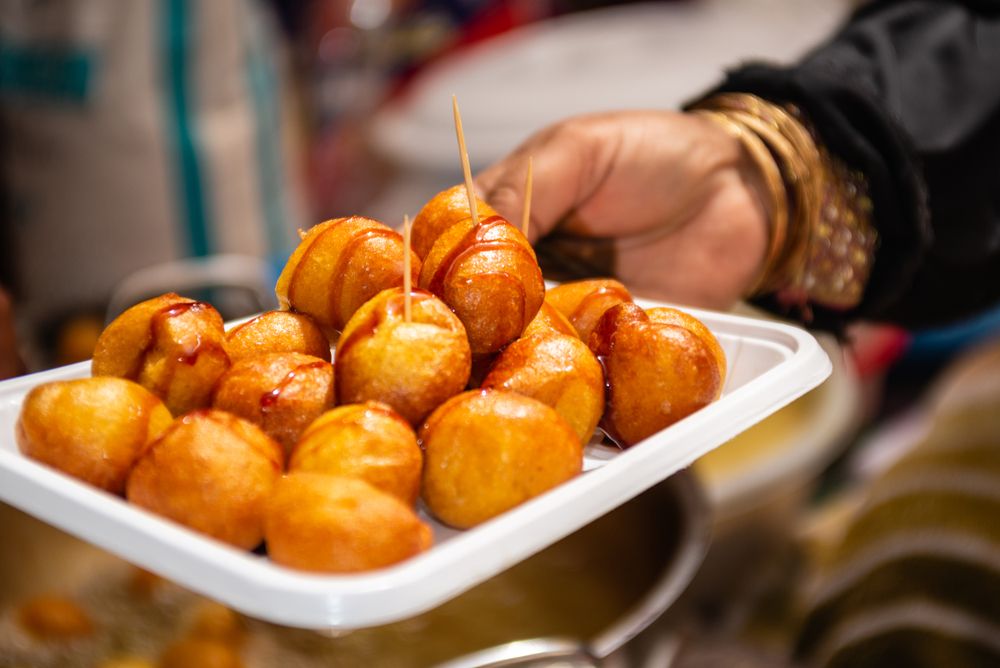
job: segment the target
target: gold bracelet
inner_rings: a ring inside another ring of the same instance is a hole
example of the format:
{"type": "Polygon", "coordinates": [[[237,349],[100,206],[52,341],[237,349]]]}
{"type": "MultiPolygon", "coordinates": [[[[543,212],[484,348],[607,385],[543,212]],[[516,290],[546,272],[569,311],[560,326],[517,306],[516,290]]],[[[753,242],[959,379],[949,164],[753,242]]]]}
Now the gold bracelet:
{"type": "Polygon", "coordinates": [[[788,247],[782,259],[770,268],[770,279],[751,295],[783,290],[786,300],[805,302],[807,298],[800,290],[790,290],[789,286],[801,286],[804,282],[814,228],[813,222],[818,216],[823,185],[823,174],[821,156],[811,134],[795,119],[780,107],[748,94],[727,93],[712,98],[712,103],[756,132],[766,141],[782,165],[794,213],[788,247]]]}
{"type": "Polygon", "coordinates": [[[837,160],[827,157],[826,162],[831,184],[824,189],[818,223],[814,227],[815,240],[810,246],[810,255],[802,281],[803,288],[812,300],[829,307],[843,310],[854,307],[860,302],[872,268],[877,240],[876,229],[870,224],[873,207],[867,192],[867,182],[859,172],[853,172],[837,160]]]}
{"type": "Polygon", "coordinates": [[[819,204],[817,194],[818,190],[817,171],[802,156],[803,152],[799,150],[777,129],[759,118],[746,113],[733,111],[729,113],[732,118],[741,123],[760,137],[777,157],[787,188],[789,207],[793,211],[791,233],[783,253],[771,267],[769,281],[761,285],[761,293],[781,287],[774,280],[785,280],[790,276],[796,280],[803,271],[807,257],[811,227],[809,223],[817,214],[819,204]]]}
{"type": "Polygon", "coordinates": [[[719,112],[707,110],[696,110],[695,113],[716,122],[737,139],[758,169],[768,196],[768,202],[764,203],[770,221],[768,247],[760,274],[754,282],[752,292],[761,289],[768,274],[767,268],[775,264],[785,245],[788,226],[788,198],[780,169],[773,156],[761,139],[743,126],[719,112]]]}
{"type": "Polygon", "coordinates": [[[871,223],[872,207],[864,175],[851,170],[825,150],[799,109],[791,105],[785,108],[749,94],[727,92],[702,101],[695,110],[717,119],[725,119],[738,128],[744,147],[756,143],[744,138],[754,134],[771,156],[769,161],[751,152],[772,197],[777,190],[768,181],[774,174],[766,165],[777,165],[783,184],[785,203],[773,209],[785,212],[782,220],[771,219],[772,241],[781,239],[778,250],[769,249],[762,276],[748,294],[752,296],[773,293],[781,303],[800,309],[805,317],[810,317],[810,302],[832,309],[846,310],[859,304],[874,261],[877,234],[871,223]]]}

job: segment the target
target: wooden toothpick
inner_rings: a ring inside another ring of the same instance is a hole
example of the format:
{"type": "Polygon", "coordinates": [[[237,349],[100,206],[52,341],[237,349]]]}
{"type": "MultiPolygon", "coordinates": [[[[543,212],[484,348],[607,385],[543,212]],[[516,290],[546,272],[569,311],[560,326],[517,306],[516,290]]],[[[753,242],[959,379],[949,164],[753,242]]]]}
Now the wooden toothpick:
{"type": "Polygon", "coordinates": [[[527,171],[525,182],[525,189],[524,204],[521,228],[523,235],[527,238],[529,232],[532,190],[533,168],[532,157],[529,155],[527,171]]]}
{"type": "Polygon", "coordinates": [[[457,99],[456,95],[452,95],[454,120],[465,184],[472,222],[474,226],[478,226],[479,220],[475,197],[475,193],[472,181],[471,171],[457,99]]]}
{"type": "Polygon", "coordinates": [[[411,260],[410,256],[411,248],[411,222],[408,215],[404,215],[403,237],[404,241],[404,321],[410,324],[412,317],[412,302],[411,293],[412,289],[411,266],[411,260]]]}

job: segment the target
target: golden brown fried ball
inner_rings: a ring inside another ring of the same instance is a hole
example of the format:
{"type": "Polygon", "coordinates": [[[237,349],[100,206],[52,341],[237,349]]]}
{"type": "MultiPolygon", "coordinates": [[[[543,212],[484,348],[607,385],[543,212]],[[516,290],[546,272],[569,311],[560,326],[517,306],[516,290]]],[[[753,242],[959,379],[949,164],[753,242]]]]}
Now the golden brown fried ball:
{"type": "Polygon", "coordinates": [[[143,657],[134,655],[118,655],[103,660],[94,666],[94,668],[157,668],[153,662],[143,657]]]}
{"type": "MultiPolygon", "coordinates": [[[[448,228],[456,223],[471,219],[471,213],[465,184],[459,184],[439,193],[429,200],[413,220],[411,231],[412,248],[421,259],[426,258],[437,238],[448,228]]],[[[496,211],[477,196],[475,196],[476,208],[480,220],[497,215],[496,211]]]]}
{"type": "Polygon", "coordinates": [[[538,312],[522,333],[522,338],[526,338],[537,334],[556,333],[579,339],[579,333],[566,317],[546,300],[542,304],[538,312]]]}
{"type": "Polygon", "coordinates": [[[574,429],[583,445],[589,441],[602,415],[605,403],[604,378],[602,367],[587,345],[574,336],[548,332],[518,339],[503,351],[482,383],[482,387],[512,391],[538,400],[553,408],[574,429]]]}
{"type": "Polygon", "coordinates": [[[170,586],[170,581],[155,573],[133,566],[130,570],[126,584],[127,592],[139,600],[148,602],[153,600],[156,595],[165,588],[170,586]]]}
{"type": "Polygon", "coordinates": [[[66,641],[92,635],[95,629],[95,625],[90,616],[76,601],[63,596],[47,594],[34,597],[24,602],[18,609],[17,621],[22,629],[37,640],[66,641]]]}
{"type": "Polygon", "coordinates": [[[232,328],[226,334],[226,349],[232,363],[251,357],[267,353],[286,352],[294,352],[313,356],[331,362],[330,344],[325,335],[313,319],[304,314],[287,311],[268,311],[256,317],[232,328]]]}
{"type": "Polygon", "coordinates": [[[334,405],[333,382],[333,368],[330,363],[316,357],[297,353],[271,353],[245,359],[237,363],[220,379],[213,403],[214,408],[229,412],[252,422],[281,444],[287,454],[310,422],[334,405]]]}
{"type": "Polygon", "coordinates": [[[134,380],[161,398],[174,415],[208,406],[217,380],[228,369],[230,362],[225,350],[223,322],[220,314],[210,305],[170,293],[140,303],[128,309],[111,322],[99,337],[92,362],[93,376],[115,376],[134,380]]]}
{"type": "MultiPolygon", "coordinates": [[[[383,224],[372,219],[354,216],[325,222],[310,229],[292,254],[278,279],[276,293],[281,307],[308,314],[327,332],[328,338],[333,339],[332,331],[340,331],[358,308],[382,290],[403,285],[403,240],[401,235],[383,224]]],[[[420,259],[411,251],[412,268],[411,275],[415,282],[420,273],[420,259]]]]}
{"type": "Polygon", "coordinates": [[[238,651],[229,644],[217,640],[198,638],[188,638],[175,642],[166,648],[160,658],[158,668],[243,668],[245,664],[242,660],[238,651]]]}
{"type": "Polygon", "coordinates": [[[720,384],[724,386],[727,372],[727,363],[725,354],[719,342],[711,332],[700,320],[685,312],[671,307],[653,307],[645,310],[647,315],[652,322],[663,325],[675,325],[687,330],[698,337],[709,349],[718,366],[720,379],[720,384]]]}
{"type": "Polygon", "coordinates": [[[613,279],[604,278],[567,282],[546,291],[545,301],[566,317],[575,328],[582,341],[589,342],[591,334],[601,316],[610,308],[621,303],[632,302],[632,296],[623,284],[613,279]]]}
{"type": "Polygon", "coordinates": [[[519,230],[498,215],[483,219],[476,227],[469,221],[455,223],[439,236],[426,257],[420,276],[420,286],[441,298],[456,314],[465,326],[472,352],[478,354],[496,352],[520,336],[537,313],[544,299],[545,286],[533,249],[519,230]]]}
{"type": "Polygon", "coordinates": [[[582,444],[576,433],[552,408],[536,400],[516,393],[494,390],[474,390],[455,397],[436,409],[418,433],[426,455],[421,494],[430,511],[442,522],[458,528],[467,528],[477,525],[546,491],[578,474],[582,467],[582,444]]]}
{"type": "Polygon", "coordinates": [[[465,388],[470,374],[471,356],[469,343],[462,323],[441,300],[422,290],[412,291],[412,322],[405,322],[403,290],[395,288],[384,291],[361,307],[348,324],[337,344],[335,360],[336,399],[338,404],[379,401],[389,405],[412,424],[418,424],[436,407],[465,388]]]}
{"type": "Polygon", "coordinates": [[[409,506],[395,497],[359,479],[313,473],[297,472],[285,476],[277,485],[268,505],[265,528],[269,556],[275,562],[295,568],[311,571],[345,573],[369,570],[388,566],[413,556],[429,548],[432,542],[431,527],[421,520],[409,506]]]}
{"type": "Polygon", "coordinates": [[[253,424],[230,414],[214,410],[202,410],[187,414],[175,420],[162,436],[151,444],[136,464],[128,480],[126,490],[128,501],[217,539],[244,549],[252,549],[262,541],[264,505],[282,472],[283,454],[280,446],[253,424]]]}
{"type": "Polygon", "coordinates": [[[96,313],[86,312],[72,317],[57,330],[53,353],[55,366],[67,365],[91,359],[100,336],[104,328],[104,320],[102,316],[96,313]]]}
{"type": "Polygon", "coordinates": [[[303,471],[363,479],[379,489],[393,495],[412,506],[418,497],[423,457],[414,432],[409,423],[387,405],[375,402],[339,406],[323,414],[310,425],[296,445],[289,459],[288,472],[303,471]]]}
{"type": "MultiPolygon", "coordinates": [[[[624,446],[632,445],[659,431],[717,399],[721,392],[725,360],[718,357],[722,353],[721,348],[706,339],[707,329],[694,331],[683,326],[653,321],[638,305],[625,303],[609,309],[600,320],[590,339],[590,347],[603,361],[608,390],[607,405],[602,426],[610,436],[624,446]]],[[[665,320],[664,314],[658,314],[659,320],[665,320]]]]}
{"type": "Polygon", "coordinates": [[[191,616],[186,629],[186,635],[190,638],[220,642],[235,648],[241,646],[246,639],[247,629],[242,618],[234,611],[220,603],[213,601],[205,600],[199,602],[195,608],[190,612],[191,616]]]}
{"type": "Polygon", "coordinates": [[[25,455],[114,494],[123,494],[128,474],[143,448],[170,424],[172,416],[160,399],[138,384],[121,378],[107,376],[46,383],[35,387],[26,396],[16,427],[16,437],[20,449],[25,455]]]}

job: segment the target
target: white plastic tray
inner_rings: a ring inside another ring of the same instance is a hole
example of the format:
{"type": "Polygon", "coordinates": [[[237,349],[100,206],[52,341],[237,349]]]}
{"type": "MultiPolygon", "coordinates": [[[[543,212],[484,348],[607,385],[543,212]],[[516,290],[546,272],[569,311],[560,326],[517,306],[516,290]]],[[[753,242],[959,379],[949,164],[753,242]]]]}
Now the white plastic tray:
{"type": "MultiPolygon", "coordinates": [[[[623,452],[598,446],[589,446],[585,460],[586,473],[474,529],[460,532],[435,524],[435,546],[425,553],[390,568],[359,575],[331,576],[309,574],[279,566],[260,556],[232,548],[159,517],[20,455],[15,442],[14,429],[24,394],[38,383],[89,375],[89,363],[82,363],[0,383],[0,498],[30,514],[137,564],[249,615],[281,624],[310,628],[357,628],[377,625],[412,616],[440,604],[558,540],[647,489],[822,382],[830,374],[831,362],[811,334],[790,326],[736,316],[688,309],[717,335],[729,359],[729,377],[721,399],[623,452]]],[[[650,301],[636,300],[644,307],[660,305],[650,301]]]]}

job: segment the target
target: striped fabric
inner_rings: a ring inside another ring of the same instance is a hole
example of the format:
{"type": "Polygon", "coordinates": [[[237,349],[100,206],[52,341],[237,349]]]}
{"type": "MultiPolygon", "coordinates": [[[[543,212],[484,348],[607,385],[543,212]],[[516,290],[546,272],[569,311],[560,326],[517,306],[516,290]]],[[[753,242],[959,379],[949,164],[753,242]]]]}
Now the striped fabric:
{"type": "Polygon", "coordinates": [[[78,307],[104,304],[124,279],[149,266],[216,254],[240,255],[283,263],[295,242],[294,229],[308,226],[301,180],[301,148],[295,137],[281,36],[266,4],[256,0],[92,0],[50,3],[0,2],[0,129],[4,137],[0,166],[9,203],[10,255],[17,259],[13,280],[18,286],[20,316],[37,324],[78,307]]]}
{"type": "MultiPolygon", "coordinates": [[[[938,415],[930,436],[873,483],[864,505],[808,594],[809,613],[799,639],[798,655],[808,664],[831,668],[1000,666],[1000,391],[996,387],[938,415]]],[[[1000,366],[982,365],[977,372],[1000,379],[1000,366]]]]}

